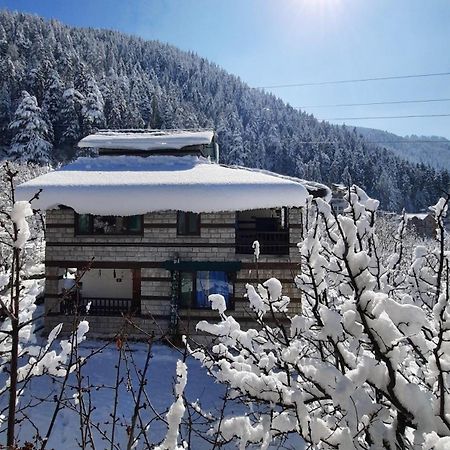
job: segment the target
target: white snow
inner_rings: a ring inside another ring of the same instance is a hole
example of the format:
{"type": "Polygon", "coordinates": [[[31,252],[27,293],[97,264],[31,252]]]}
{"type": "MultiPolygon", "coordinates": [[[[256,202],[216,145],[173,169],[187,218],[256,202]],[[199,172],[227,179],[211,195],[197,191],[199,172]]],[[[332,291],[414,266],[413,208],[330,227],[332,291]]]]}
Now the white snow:
{"type": "Polygon", "coordinates": [[[219,314],[223,314],[226,310],[226,302],[224,297],[220,294],[212,294],[208,296],[208,300],[211,302],[211,306],[213,310],[218,310],[219,314]]]}
{"type": "Polygon", "coordinates": [[[204,158],[193,156],[150,156],[145,158],[137,156],[101,156],[97,158],[83,157],[60,169],[41,176],[20,185],[17,189],[17,198],[24,199],[32,197],[38,190],[43,189],[38,199],[33,202],[33,208],[44,210],[56,208],[61,204],[72,208],[79,213],[118,215],[127,216],[155,211],[172,210],[190,211],[199,213],[204,212],[230,211],[280,207],[304,207],[308,194],[303,181],[267,172],[262,172],[239,167],[219,165],[204,158]]]}
{"type": "Polygon", "coordinates": [[[159,130],[158,131],[137,133],[135,132],[100,132],[86,137],[79,142],[78,146],[83,148],[90,147],[95,148],[125,150],[142,150],[147,151],[165,149],[180,149],[187,146],[195,145],[210,144],[215,133],[211,130],[199,131],[170,130],[170,132],[159,130]]]}
{"type": "MultiPolygon", "coordinates": [[[[173,402],[173,383],[176,379],[176,388],[175,395],[178,396],[182,386],[188,401],[194,400],[203,409],[218,415],[217,407],[221,405],[220,397],[225,394],[225,387],[215,382],[201,365],[190,357],[186,361],[191,381],[183,386],[186,379],[186,368],[179,363],[179,352],[167,346],[156,344],[152,348],[152,356],[148,372],[146,389],[153,406],[158,413],[162,414],[173,402]]],[[[53,396],[59,393],[59,383],[55,383],[51,377],[44,376],[32,380],[31,389],[26,390],[23,402],[29,401],[34,393],[38,393],[40,397],[49,398],[45,402],[29,410],[30,417],[41,432],[46,431],[54,409],[53,396]]],[[[91,359],[87,359],[83,369],[85,377],[95,386],[109,386],[113,384],[112,377],[116,369],[118,349],[112,343],[91,359]]],[[[78,415],[74,411],[63,409],[57,419],[54,431],[51,436],[48,448],[71,450],[79,449],[80,431],[78,425],[78,415]]],[[[91,395],[96,408],[92,416],[93,420],[101,423],[103,428],[110,434],[112,424],[104,425],[110,418],[114,397],[113,389],[106,387],[97,390],[93,388],[91,395]]],[[[155,414],[148,407],[141,410],[141,414],[145,422],[154,419],[148,431],[150,441],[156,444],[166,436],[166,425],[155,418],[155,414]]],[[[130,400],[131,394],[124,383],[119,392],[119,411],[126,418],[130,418],[133,413],[134,403],[130,400]]],[[[131,343],[132,355],[138,367],[143,368],[148,346],[144,343],[131,343]]],[[[105,345],[103,341],[87,340],[81,345],[80,355],[85,358],[105,345]]],[[[31,440],[36,430],[25,420],[21,429],[21,441],[31,440]]],[[[125,449],[128,438],[125,427],[117,427],[117,446],[125,449]]],[[[211,445],[203,441],[194,433],[192,437],[192,448],[199,450],[211,449],[211,445]]],[[[236,403],[229,402],[225,413],[227,418],[242,412],[242,407],[236,403]]],[[[67,398],[73,398],[73,404],[79,404],[78,392],[74,387],[67,389],[67,398]]],[[[94,430],[94,438],[97,448],[106,448],[105,442],[100,434],[94,430]]],[[[289,440],[294,448],[303,449],[304,445],[299,437],[295,436],[289,440]]],[[[132,383],[137,386],[136,374],[131,370],[132,383]]],[[[222,447],[231,450],[236,448],[235,442],[222,447]]],[[[71,374],[70,386],[76,385],[75,374],[71,374]]],[[[269,448],[279,448],[279,442],[272,444],[269,448]]],[[[143,448],[143,439],[137,448],[143,448]]]]}
{"type": "Polygon", "coordinates": [[[11,219],[15,224],[17,228],[17,238],[14,243],[14,247],[19,248],[23,248],[23,247],[30,236],[30,229],[26,217],[32,216],[33,214],[30,203],[27,201],[18,201],[14,203],[13,209],[11,213],[11,219]]]}

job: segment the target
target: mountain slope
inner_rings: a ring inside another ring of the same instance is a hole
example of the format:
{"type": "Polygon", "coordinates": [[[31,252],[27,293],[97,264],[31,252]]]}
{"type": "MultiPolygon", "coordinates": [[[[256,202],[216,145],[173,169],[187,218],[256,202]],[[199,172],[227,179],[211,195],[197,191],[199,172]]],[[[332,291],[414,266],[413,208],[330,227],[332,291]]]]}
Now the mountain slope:
{"type": "Polygon", "coordinates": [[[59,161],[73,156],[75,142],[94,129],[103,127],[114,128],[150,127],[159,128],[188,127],[213,127],[218,131],[222,161],[257,167],[327,183],[344,181],[357,183],[371,195],[380,199],[385,209],[398,210],[404,207],[413,211],[434,203],[449,181],[448,173],[414,165],[395,156],[393,152],[368,143],[352,129],[317,121],[313,116],[294,109],[272,95],[249,87],[239,79],[204,59],[159,42],[144,40],[112,31],[67,27],[56,21],[45,21],[39,17],[5,11],[0,13],[0,148],[18,140],[8,125],[17,119],[15,112],[24,97],[21,90],[26,90],[37,99],[41,115],[48,125],[47,133],[38,138],[53,145],[52,158],[59,161]]]}
{"type": "Polygon", "coordinates": [[[369,141],[379,143],[379,145],[393,151],[396,155],[413,163],[429,165],[439,170],[450,170],[450,141],[443,137],[433,136],[418,136],[414,135],[402,137],[386,131],[362,127],[356,127],[357,132],[369,141]]]}

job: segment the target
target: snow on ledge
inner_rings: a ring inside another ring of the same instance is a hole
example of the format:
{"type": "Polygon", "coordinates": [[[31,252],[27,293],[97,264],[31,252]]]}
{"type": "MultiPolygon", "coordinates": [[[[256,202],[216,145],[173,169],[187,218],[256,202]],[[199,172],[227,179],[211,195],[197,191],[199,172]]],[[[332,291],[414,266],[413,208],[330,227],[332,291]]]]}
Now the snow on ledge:
{"type": "Polygon", "coordinates": [[[172,130],[168,131],[160,130],[162,131],[144,132],[137,133],[135,132],[101,132],[85,137],[78,143],[78,147],[87,147],[107,149],[134,150],[148,151],[165,149],[170,150],[183,148],[183,147],[195,145],[210,144],[214,136],[213,130],[195,131],[172,130]]]}
{"type": "Polygon", "coordinates": [[[176,210],[198,212],[208,212],[231,211],[279,207],[298,207],[303,206],[308,195],[308,191],[300,180],[285,177],[273,173],[216,164],[206,159],[192,156],[150,156],[145,158],[136,156],[102,156],[95,158],[84,157],[58,170],[45,174],[18,186],[17,191],[18,200],[30,199],[38,190],[43,189],[38,199],[33,201],[32,208],[44,210],[57,208],[61,205],[70,207],[79,213],[87,213],[103,215],[132,215],[165,210],[176,210]]]}

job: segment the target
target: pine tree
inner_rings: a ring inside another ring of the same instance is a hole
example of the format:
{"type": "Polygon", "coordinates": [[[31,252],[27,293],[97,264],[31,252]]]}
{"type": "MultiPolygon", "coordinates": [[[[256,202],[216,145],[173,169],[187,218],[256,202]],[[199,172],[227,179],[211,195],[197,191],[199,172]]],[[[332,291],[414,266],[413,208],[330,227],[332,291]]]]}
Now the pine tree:
{"type": "Polygon", "coordinates": [[[24,90],[22,94],[22,99],[14,115],[13,121],[10,124],[10,128],[14,134],[9,154],[10,158],[22,161],[27,161],[39,164],[47,164],[51,162],[51,157],[52,145],[48,139],[48,128],[46,123],[42,117],[42,112],[37,103],[37,99],[24,90]]]}
{"type": "Polygon", "coordinates": [[[72,86],[64,91],[63,96],[60,115],[61,117],[61,137],[59,143],[63,150],[72,149],[81,137],[81,128],[82,118],[81,114],[84,97],[76,90],[72,86]]]}
{"type": "Polygon", "coordinates": [[[61,103],[63,99],[63,86],[61,80],[57,71],[53,70],[50,75],[50,77],[46,85],[42,107],[43,112],[47,120],[51,125],[53,132],[53,143],[59,143],[60,141],[62,132],[61,113],[61,103]]]}
{"type": "Polygon", "coordinates": [[[97,129],[105,127],[104,104],[103,96],[102,95],[95,80],[92,77],[87,84],[87,93],[82,110],[83,122],[83,134],[87,135],[93,133],[97,129]]]}
{"type": "Polygon", "coordinates": [[[9,88],[6,82],[4,82],[0,90],[0,146],[6,146],[9,142],[9,132],[8,125],[11,119],[10,115],[11,107],[11,96],[9,88]]]}

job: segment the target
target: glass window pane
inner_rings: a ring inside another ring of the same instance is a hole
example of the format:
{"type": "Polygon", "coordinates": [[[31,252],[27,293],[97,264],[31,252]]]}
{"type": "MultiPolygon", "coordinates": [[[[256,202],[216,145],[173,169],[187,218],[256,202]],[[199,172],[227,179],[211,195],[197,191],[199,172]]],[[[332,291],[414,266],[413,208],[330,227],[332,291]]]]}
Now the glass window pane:
{"type": "Polygon", "coordinates": [[[180,307],[190,307],[192,302],[193,290],[194,286],[194,274],[190,272],[182,272],[180,275],[180,307]]]}
{"type": "Polygon", "coordinates": [[[181,235],[187,234],[186,229],[186,213],[179,211],[177,215],[177,232],[180,236],[181,235]]]}
{"type": "Polygon", "coordinates": [[[90,233],[90,215],[88,214],[81,214],[77,216],[78,223],[77,225],[78,231],[79,233],[86,234],[90,233]]]}
{"type": "Polygon", "coordinates": [[[199,234],[199,226],[198,228],[199,222],[199,215],[195,213],[187,213],[188,215],[188,226],[189,234],[199,234]]]}
{"type": "Polygon", "coordinates": [[[224,296],[228,308],[230,305],[230,295],[232,291],[232,283],[229,283],[227,273],[219,271],[197,271],[196,286],[196,293],[194,301],[194,306],[198,308],[210,308],[211,306],[208,298],[210,294],[220,294],[224,296]]]}
{"type": "Polygon", "coordinates": [[[178,211],[177,218],[177,233],[180,235],[199,235],[200,233],[199,222],[200,224],[200,218],[199,214],[195,213],[189,212],[178,211]]]}
{"type": "Polygon", "coordinates": [[[134,216],[130,216],[126,218],[127,227],[127,230],[134,233],[134,232],[138,233],[142,231],[142,222],[141,217],[140,215],[136,215],[134,216]]]}
{"type": "Polygon", "coordinates": [[[116,229],[116,217],[112,216],[94,216],[93,221],[93,234],[114,234],[116,229]]]}

